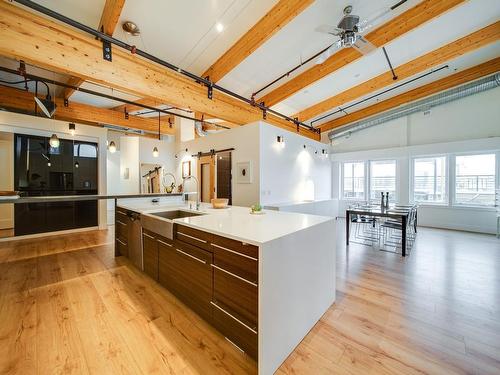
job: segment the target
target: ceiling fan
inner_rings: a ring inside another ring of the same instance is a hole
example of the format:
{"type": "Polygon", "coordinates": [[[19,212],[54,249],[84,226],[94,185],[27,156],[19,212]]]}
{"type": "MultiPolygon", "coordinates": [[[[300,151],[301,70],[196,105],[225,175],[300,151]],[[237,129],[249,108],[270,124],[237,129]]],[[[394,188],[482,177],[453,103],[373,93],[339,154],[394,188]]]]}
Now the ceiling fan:
{"type": "MultiPolygon", "coordinates": [[[[377,49],[377,47],[364,38],[363,34],[373,27],[374,24],[386,16],[395,6],[381,11],[368,19],[360,21],[360,17],[352,13],[353,8],[350,4],[343,9],[344,15],[336,27],[329,25],[320,25],[315,31],[328,34],[338,37],[339,39],[318,56],[315,64],[321,64],[325,61],[339,49],[346,48],[354,48],[364,55],[368,54],[377,49]]],[[[397,6],[401,5],[404,1],[400,1],[397,6]]]]}

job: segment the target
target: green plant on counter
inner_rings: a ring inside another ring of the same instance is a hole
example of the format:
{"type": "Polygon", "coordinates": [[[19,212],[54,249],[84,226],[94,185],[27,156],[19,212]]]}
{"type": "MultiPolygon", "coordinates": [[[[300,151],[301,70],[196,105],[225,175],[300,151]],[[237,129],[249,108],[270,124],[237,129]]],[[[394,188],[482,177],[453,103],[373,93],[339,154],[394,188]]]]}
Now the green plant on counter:
{"type": "Polygon", "coordinates": [[[251,206],[251,211],[254,212],[261,212],[262,210],[262,206],[260,204],[256,204],[251,206]]]}

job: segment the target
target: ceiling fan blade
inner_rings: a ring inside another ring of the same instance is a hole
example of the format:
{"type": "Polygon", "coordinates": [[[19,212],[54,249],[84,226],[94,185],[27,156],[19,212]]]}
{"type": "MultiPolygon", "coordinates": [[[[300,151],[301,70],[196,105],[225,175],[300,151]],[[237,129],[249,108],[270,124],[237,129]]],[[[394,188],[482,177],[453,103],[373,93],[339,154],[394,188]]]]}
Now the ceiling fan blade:
{"type": "Polygon", "coordinates": [[[318,57],[315,62],[316,65],[319,65],[325,62],[329,57],[333,55],[338,48],[339,44],[338,42],[337,42],[333,44],[326,50],[320,55],[318,57]]]}
{"type": "Polygon", "coordinates": [[[384,9],[377,12],[371,16],[361,21],[356,25],[358,29],[358,33],[365,33],[376,26],[380,25],[389,19],[392,9],[388,8],[389,9],[384,9]]]}
{"type": "Polygon", "coordinates": [[[315,30],[317,32],[324,33],[336,36],[340,35],[343,31],[343,30],[331,25],[327,25],[326,24],[318,26],[315,30]]]}
{"type": "Polygon", "coordinates": [[[377,47],[370,42],[365,38],[358,34],[356,42],[352,45],[352,47],[364,55],[367,55],[377,49],[377,47]]]}

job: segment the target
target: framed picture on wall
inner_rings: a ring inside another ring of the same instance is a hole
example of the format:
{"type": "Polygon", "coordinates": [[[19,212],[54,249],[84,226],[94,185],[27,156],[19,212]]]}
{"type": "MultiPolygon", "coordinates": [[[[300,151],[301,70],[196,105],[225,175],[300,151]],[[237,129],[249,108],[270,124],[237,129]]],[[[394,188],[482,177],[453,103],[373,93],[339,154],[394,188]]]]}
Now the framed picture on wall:
{"type": "Polygon", "coordinates": [[[182,162],[182,178],[184,178],[190,175],[191,175],[191,162],[189,161],[186,161],[182,162]]]}
{"type": "Polygon", "coordinates": [[[237,183],[242,184],[248,184],[252,183],[252,165],[250,161],[245,161],[247,162],[237,162],[236,165],[236,171],[237,175],[236,178],[237,183]]]}

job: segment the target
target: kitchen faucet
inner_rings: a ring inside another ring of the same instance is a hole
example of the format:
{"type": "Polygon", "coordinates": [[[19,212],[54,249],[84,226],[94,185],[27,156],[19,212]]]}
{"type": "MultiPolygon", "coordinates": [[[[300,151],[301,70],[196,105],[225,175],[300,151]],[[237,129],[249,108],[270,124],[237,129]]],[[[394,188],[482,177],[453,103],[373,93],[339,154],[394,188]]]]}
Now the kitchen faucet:
{"type": "MultiPolygon", "coordinates": [[[[199,210],[200,204],[200,200],[198,186],[198,180],[194,175],[190,175],[183,178],[183,185],[185,189],[185,182],[191,178],[195,180],[196,184],[196,210],[199,210]]],[[[186,197],[186,194],[185,195],[186,197]]]]}

